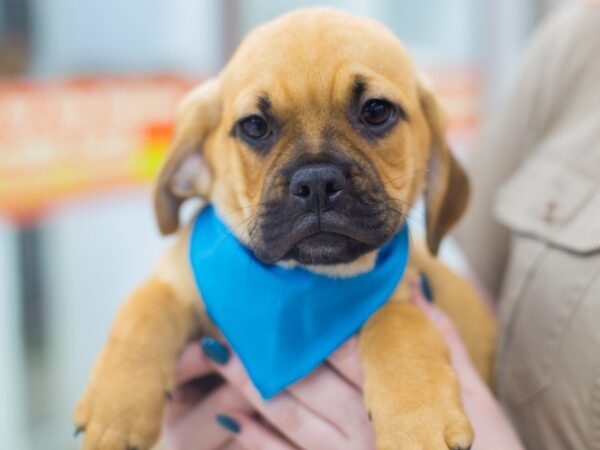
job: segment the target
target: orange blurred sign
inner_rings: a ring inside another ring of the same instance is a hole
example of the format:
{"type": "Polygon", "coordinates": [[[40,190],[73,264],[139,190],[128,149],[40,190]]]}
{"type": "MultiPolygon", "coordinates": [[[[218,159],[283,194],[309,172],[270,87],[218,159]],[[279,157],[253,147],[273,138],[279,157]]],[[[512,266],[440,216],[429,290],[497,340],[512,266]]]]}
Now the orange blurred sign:
{"type": "Polygon", "coordinates": [[[464,158],[465,152],[474,148],[480,130],[481,116],[482,78],[479,72],[473,67],[465,66],[445,67],[429,67],[426,73],[432,82],[434,90],[439,96],[446,111],[448,119],[448,138],[452,147],[459,156],[464,158]]]}
{"type": "MultiPolygon", "coordinates": [[[[0,212],[7,212],[14,218],[28,217],[66,197],[105,188],[144,184],[153,178],[170,140],[174,110],[180,97],[195,84],[191,80],[173,77],[93,77],[60,82],[0,82],[0,212]]],[[[462,67],[451,69],[445,67],[428,70],[435,88],[441,96],[448,110],[451,142],[462,149],[472,147],[479,121],[480,78],[475,70],[462,67]]]]}
{"type": "Polygon", "coordinates": [[[190,80],[173,77],[117,77],[99,78],[93,77],[60,82],[32,82],[28,81],[0,82],[0,210],[16,218],[27,217],[65,197],[98,189],[147,183],[153,178],[171,137],[174,110],[179,99],[194,83],[190,80]]]}

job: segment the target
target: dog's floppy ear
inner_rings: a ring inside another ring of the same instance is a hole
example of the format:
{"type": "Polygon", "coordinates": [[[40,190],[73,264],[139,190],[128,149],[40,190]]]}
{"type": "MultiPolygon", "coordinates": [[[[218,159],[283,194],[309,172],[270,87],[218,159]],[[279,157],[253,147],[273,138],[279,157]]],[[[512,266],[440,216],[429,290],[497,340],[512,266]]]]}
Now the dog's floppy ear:
{"type": "Polygon", "coordinates": [[[445,137],[446,123],[444,112],[436,97],[424,80],[420,80],[418,88],[421,106],[430,130],[431,140],[425,191],[427,242],[430,252],[435,255],[438,251],[442,238],[460,218],[466,209],[469,197],[469,181],[464,171],[451,152],[445,137]]]}
{"type": "Polygon", "coordinates": [[[215,78],[203,83],[185,96],[178,105],[176,116],[174,137],[158,175],[154,190],[154,207],[156,217],[161,233],[165,235],[175,232],[179,226],[179,210],[182,203],[190,197],[204,197],[208,195],[211,183],[211,174],[203,156],[203,144],[209,132],[216,127],[220,120],[221,108],[219,81],[215,78]]]}

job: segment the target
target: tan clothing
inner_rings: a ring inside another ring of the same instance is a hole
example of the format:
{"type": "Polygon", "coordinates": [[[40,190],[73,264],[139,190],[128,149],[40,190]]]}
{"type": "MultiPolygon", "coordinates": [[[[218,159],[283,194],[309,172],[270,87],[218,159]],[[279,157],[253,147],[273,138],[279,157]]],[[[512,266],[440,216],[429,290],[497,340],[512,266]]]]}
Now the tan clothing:
{"type": "Polygon", "coordinates": [[[474,202],[457,235],[475,271],[491,292],[499,297],[500,331],[496,376],[499,397],[528,448],[544,450],[563,449],[600,449],[600,3],[577,3],[561,11],[540,30],[528,52],[516,85],[473,157],[471,172],[474,184],[474,202]]]}

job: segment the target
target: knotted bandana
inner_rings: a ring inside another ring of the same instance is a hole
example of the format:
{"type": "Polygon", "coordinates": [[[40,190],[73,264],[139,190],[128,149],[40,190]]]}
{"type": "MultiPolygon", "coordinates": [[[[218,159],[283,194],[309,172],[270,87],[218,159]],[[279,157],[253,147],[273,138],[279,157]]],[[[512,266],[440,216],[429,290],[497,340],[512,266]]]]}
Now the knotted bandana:
{"type": "Polygon", "coordinates": [[[372,271],[347,278],[334,278],[317,274],[300,267],[290,269],[261,263],[252,252],[241,244],[216,214],[213,207],[207,206],[196,218],[190,240],[190,261],[197,285],[209,315],[242,361],[253,383],[264,398],[269,398],[310,373],[343,343],[353,335],[388,299],[402,278],[408,261],[409,247],[408,229],[406,225],[379,251],[375,266],[372,271]]]}

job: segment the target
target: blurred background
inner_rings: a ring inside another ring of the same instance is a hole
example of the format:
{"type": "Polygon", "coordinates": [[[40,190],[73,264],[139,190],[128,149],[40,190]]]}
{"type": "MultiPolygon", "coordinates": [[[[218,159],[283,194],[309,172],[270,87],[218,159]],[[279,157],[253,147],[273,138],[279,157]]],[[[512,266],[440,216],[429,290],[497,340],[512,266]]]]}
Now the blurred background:
{"type": "Polygon", "coordinates": [[[169,242],[159,237],[151,210],[150,183],[169,140],[176,101],[191,86],[217,72],[242,36],[257,24],[298,7],[327,4],[383,21],[405,41],[423,70],[429,74],[450,112],[450,137],[461,158],[475,150],[480,122],[494,107],[514,69],[529,33],[560,0],[341,0],[316,2],[301,0],[0,0],[0,392],[0,448],[15,450],[60,450],[77,448],[70,419],[72,408],[86,381],[93,360],[103,342],[118,304],[149,273],[156,258],[169,242]]]}

